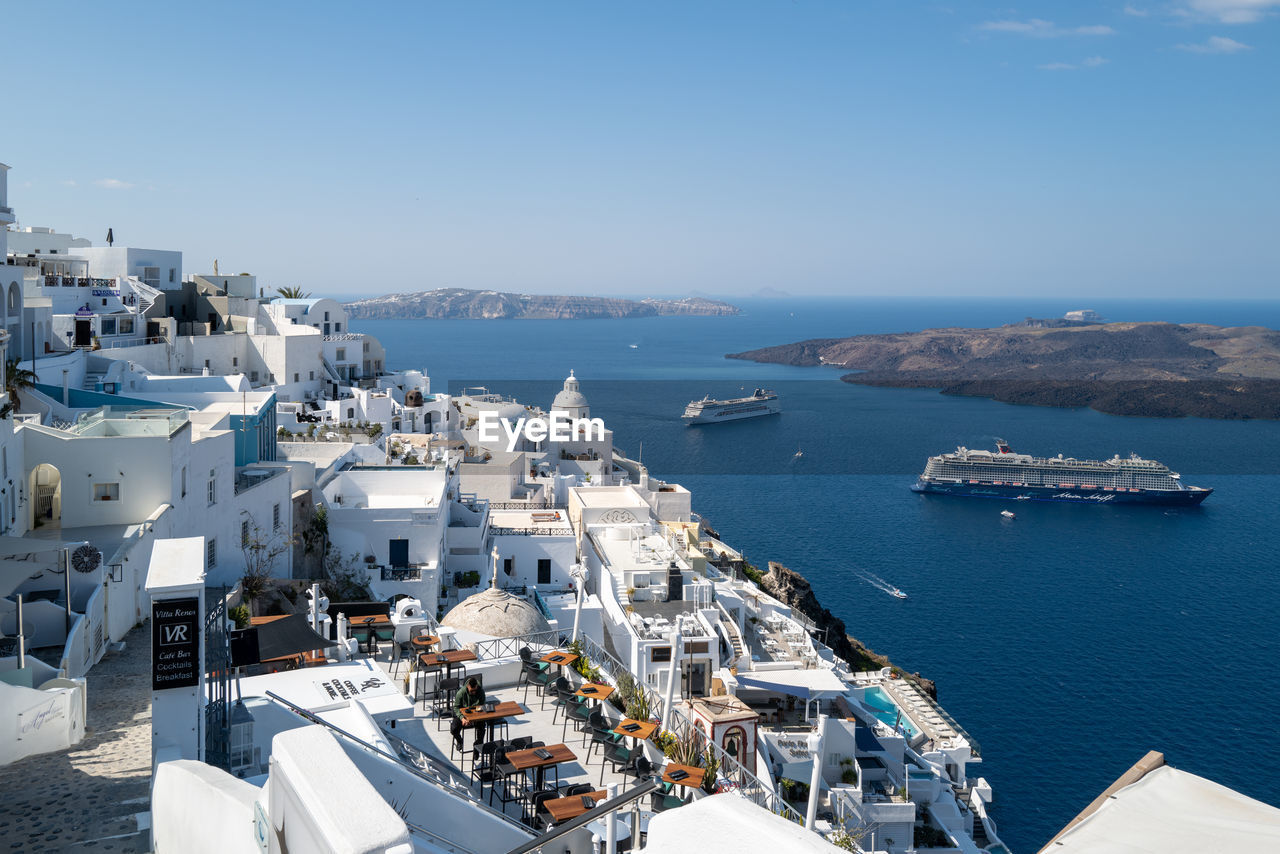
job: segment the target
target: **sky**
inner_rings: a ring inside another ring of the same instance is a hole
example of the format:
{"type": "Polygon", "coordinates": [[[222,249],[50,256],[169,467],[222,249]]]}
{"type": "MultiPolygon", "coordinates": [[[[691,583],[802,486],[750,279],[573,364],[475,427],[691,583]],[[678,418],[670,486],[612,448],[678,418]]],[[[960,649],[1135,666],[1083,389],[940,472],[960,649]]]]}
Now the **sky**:
{"type": "Polygon", "coordinates": [[[28,3],[3,6],[7,105],[0,112],[0,161],[9,164],[9,201],[23,226],[53,227],[100,243],[112,227],[118,245],[183,250],[185,273],[254,273],[267,288],[294,284],[317,295],[370,295],[443,287],[574,294],[745,295],[766,287],[798,295],[966,295],[1268,298],[1280,290],[1280,0],[1188,0],[998,4],[830,0],[669,0],[368,3],[118,3],[28,3]]]}

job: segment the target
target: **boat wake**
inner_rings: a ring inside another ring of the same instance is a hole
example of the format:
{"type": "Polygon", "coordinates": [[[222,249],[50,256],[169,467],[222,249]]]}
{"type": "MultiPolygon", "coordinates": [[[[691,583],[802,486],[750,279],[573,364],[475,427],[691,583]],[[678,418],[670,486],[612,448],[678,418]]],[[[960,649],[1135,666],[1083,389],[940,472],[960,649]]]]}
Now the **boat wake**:
{"type": "Polygon", "coordinates": [[[908,598],[906,593],[899,588],[891,584],[884,579],[868,571],[855,568],[851,571],[860,579],[879,590],[900,599],[904,599],[908,598]]]}

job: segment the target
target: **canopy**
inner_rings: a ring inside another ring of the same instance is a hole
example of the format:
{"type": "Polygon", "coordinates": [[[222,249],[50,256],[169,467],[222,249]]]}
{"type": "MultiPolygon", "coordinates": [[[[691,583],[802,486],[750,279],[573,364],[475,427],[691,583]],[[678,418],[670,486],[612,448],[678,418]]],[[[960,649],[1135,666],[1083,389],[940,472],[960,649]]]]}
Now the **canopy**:
{"type": "Polygon", "coordinates": [[[659,813],[650,820],[645,851],[655,854],[684,854],[694,849],[703,854],[739,854],[762,851],[783,851],[790,854],[834,854],[839,850],[820,836],[762,808],[733,793],[725,793],[699,799],[683,807],[659,813]]]}
{"type": "Polygon", "coordinates": [[[1280,809],[1198,776],[1166,766],[1151,771],[1136,782],[1117,791],[1091,814],[1053,840],[1052,851],[1098,854],[1135,854],[1158,851],[1168,854],[1199,854],[1210,851],[1229,851],[1235,854],[1280,851],[1280,809]]]}
{"type": "Polygon", "coordinates": [[[831,671],[817,667],[816,669],[796,669],[769,671],[754,670],[748,674],[740,673],[735,677],[740,687],[771,691],[808,700],[816,696],[826,694],[841,694],[848,690],[848,685],[831,671]]]}
{"type": "Polygon", "coordinates": [[[312,629],[306,616],[299,613],[257,625],[259,659],[263,661],[276,658],[295,655],[335,646],[336,642],[327,639],[317,633],[312,629]]]}

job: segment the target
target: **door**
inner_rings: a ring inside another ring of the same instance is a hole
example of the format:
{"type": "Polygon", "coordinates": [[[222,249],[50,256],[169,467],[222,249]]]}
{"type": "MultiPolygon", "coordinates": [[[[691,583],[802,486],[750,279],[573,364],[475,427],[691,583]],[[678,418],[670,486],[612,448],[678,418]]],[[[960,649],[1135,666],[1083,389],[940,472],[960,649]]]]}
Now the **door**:
{"type": "Polygon", "coordinates": [[[389,563],[394,568],[407,568],[409,564],[408,550],[409,542],[407,539],[391,539],[389,542],[389,563]]]}
{"type": "Polygon", "coordinates": [[[87,347],[92,345],[92,323],[91,319],[77,319],[75,322],[75,335],[74,342],[76,347],[87,347]]]}

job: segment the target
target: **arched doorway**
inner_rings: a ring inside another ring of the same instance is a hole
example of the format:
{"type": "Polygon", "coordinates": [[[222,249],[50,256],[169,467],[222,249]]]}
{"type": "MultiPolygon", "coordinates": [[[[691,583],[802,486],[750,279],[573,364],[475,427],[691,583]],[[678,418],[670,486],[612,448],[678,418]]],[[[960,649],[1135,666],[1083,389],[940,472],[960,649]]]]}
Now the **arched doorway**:
{"type": "Polygon", "coordinates": [[[30,492],[32,499],[32,528],[50,524],[60,525],[61,517],[61,475],[56,467],[47,463],[41,463],[34,468],[31,475],[30,492]]]}

